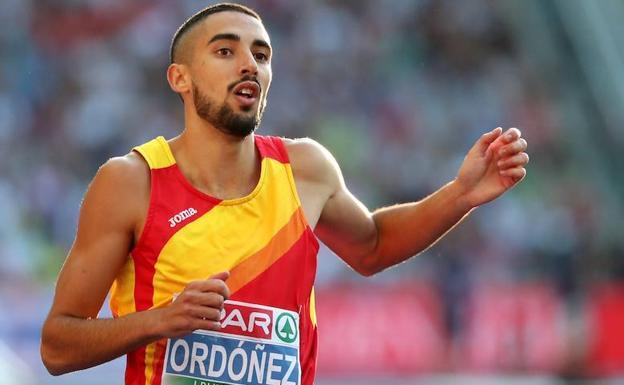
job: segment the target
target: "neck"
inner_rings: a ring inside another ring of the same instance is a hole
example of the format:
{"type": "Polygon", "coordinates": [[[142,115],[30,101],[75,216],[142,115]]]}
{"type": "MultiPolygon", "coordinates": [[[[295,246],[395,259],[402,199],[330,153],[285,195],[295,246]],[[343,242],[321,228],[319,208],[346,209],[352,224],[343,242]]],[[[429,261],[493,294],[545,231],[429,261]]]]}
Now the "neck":
{"type": "Polygon", "coordinates": [[[171,150],[181,171],[191,184],[199,190],[209,195],[222,199],[232,199],[246,196],[254,189],[258,182],[260,174],[260,158],[255,149],[253,134],[243,138],[227,135],[201,119],[186,119],[187,125],[182,134],[170,141],[171,150]]]}

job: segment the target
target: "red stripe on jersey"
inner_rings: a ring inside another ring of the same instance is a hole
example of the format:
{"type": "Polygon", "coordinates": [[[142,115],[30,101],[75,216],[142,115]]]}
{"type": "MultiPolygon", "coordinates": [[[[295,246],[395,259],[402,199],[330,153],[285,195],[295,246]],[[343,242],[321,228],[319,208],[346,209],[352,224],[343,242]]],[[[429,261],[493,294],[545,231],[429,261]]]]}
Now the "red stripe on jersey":
{"type": "Polygon", "coordinates": [[[145,385],[145,370],[144,363],[142,366],[140,363],[144,362],[145,358],[146,347],[144,346],[127,354],[127,360],[125,376],[125,384],[130,384],[145,385]]]}
{"type": "Polygon", "coordinates": [[[259,150],[263,157],[268,157],[278,161],[284,164],[290,163],[286,149],[281,138],[277,137],[269,136],[265,136],[255,135],[254,139],[259,150]]]}

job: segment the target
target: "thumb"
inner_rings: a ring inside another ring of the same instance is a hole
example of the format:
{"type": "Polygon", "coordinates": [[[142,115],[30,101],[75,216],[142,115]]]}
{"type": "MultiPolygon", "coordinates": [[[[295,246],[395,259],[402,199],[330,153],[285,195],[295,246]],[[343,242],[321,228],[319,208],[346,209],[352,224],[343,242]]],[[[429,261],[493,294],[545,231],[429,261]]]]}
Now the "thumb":
{"type": "Polygon", "coordinates": [[[487,150],[492,143],[502,134],[502,127],[498,127],[493,130],[487,133],[483,134],[477,142],[475,146],[481,155],[485,155],[487,150]]]}
{"type": "Polygon", "coordinates": [[[225,281],[230,277],[230,273],[228,271],[224,271],[213,275],[207,279],[215,279],[225,281]]]}

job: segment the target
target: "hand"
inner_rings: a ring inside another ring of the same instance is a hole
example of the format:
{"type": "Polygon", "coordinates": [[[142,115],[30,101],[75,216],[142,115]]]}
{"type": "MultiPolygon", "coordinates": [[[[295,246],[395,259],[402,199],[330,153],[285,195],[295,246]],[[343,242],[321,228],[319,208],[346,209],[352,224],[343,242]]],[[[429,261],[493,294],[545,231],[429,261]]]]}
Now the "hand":
{"type": "Polygon", "coordinates": [[[225,282],[229,277],[229,272],[221,272],[205,280],[191,282],[185,288],[174,300],[171,304],[164,308],[157,310],[161,312],[158,314],[159,320],[162,324],[162,336],[168,338],[186,335],[198,329],[209,330],[220,330],[221,327],[220,322],[224,301],[229,298],[230,292],[225,282]]]}
{"type": "Polygon", "coordinates": [[[493,200],[520,182],[526,175],[525,167],[529,160],[528,154],[524,152],[527,147],[527,143],[521,136],[521,132],[515,128],[510,128],[503,135],[502,128],[498,127],[482,136],[469,151],[466,156],[455,181],[462,189],[464,198],[469,207],[475,207],[493,200]]]}

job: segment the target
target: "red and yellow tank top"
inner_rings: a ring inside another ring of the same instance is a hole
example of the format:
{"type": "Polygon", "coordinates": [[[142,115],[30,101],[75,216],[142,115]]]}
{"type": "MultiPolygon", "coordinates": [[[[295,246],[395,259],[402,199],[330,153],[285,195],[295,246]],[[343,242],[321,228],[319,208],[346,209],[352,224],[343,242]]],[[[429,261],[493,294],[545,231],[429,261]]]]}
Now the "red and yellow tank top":
{"type": "Polygon", "coordinates": [[[254,142],[262,158],[259,182],[249,195],[240,199],[221,200],[200,192],[187,181],[179,169],[166,140],[161,136],[133,149],[143,156],[151,171],[151,188],[149,208],[143,232],[113,284],[110,303],[114,317],[167,305],[191,281],[205,279],[226,269],[232,273],[227,283],[232,293],[222,312],[221,332],[197,331],[185,337],[158,341],[127,354],[126,385],[193,384],[313,385],[316,366],[317,336],[313,286],[315,275],[318,243],[304,216],[300,200],[297,194],[286,148],[280,138],[255,135],[254,142]]]}

